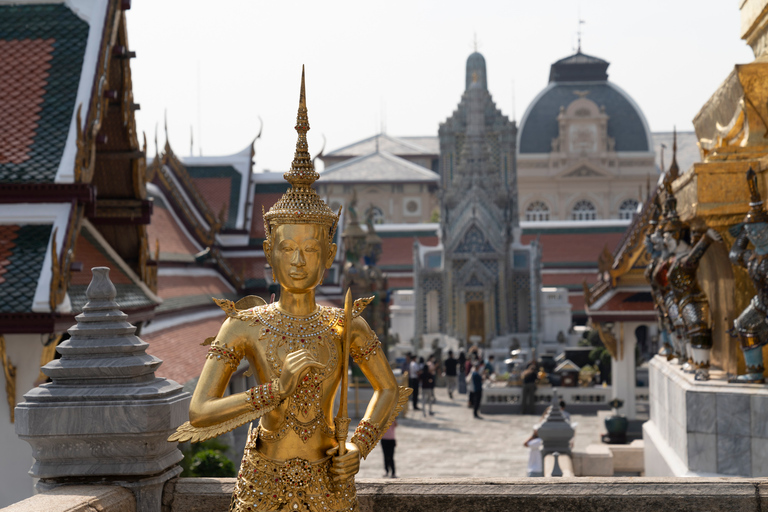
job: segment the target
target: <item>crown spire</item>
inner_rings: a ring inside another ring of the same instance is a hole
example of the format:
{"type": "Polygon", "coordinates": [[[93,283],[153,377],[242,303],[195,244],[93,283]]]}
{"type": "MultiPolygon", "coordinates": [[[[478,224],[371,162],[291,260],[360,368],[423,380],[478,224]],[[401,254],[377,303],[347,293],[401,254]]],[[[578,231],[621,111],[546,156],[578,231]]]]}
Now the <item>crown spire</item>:
{"type": "Polygon", "coordinates": [[[305,80],[304,66],[302,66],[302,72],[300,93],[296,124],[295,128],[298,134],[295,152],[290,171],[284,174],[285,179],[294,186],[306,186],[311,185],[320,176],[315,172],[313,163],[309,153],[307,139],[306,135],[310,128],[306,103],[305,80]]]}
{"type": "Polygon", "coordinates": [[[676,127],[673,127],[673,145],[672,160],[670,165],[669,172],[672,182],[679,177],[679,167],[676,158],[677,146],[677,142],[676,127]]]}
{"type": "Polygon", "coordinates": [[[320,177],[314,170],[313,162],[309,154],[306,133],[310,129],[306,104],[304,67],[302,67],[302,73],[298,112],[295,128],[298,134],[294,158],[289,171],[283,174],[292,187],[263,215],[267,240],[271,239],[271,229],[279,224],[302,223],[310,223],[330,227],[330,240],[332,239],[338,220],[339,214],[333,212],[310,185],[320,177]]]}

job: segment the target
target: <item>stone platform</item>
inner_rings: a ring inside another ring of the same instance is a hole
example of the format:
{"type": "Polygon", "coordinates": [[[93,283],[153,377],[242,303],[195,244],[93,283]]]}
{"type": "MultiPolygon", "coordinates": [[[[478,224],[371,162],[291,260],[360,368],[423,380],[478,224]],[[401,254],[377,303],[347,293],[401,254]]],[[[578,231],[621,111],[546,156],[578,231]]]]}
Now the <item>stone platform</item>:
{"type": "MultiPolygon", "coordinates": [[[[528,479],[416,479],[388,480],[360,479],[357,486],[361,512],[503,512],[521,510],[532,512],[722,512],[760,512],[768,509],[768,479],[642,478],[532,478],[528,479]]],[[[93,512],[133,512],[133,494],[117,487],[73,487],[65,497],[60,490],[41,494],[2,510],[6,512],[93,512]]],[[[196,479],[173,479],[165,485],[162,512],[206,512],[227,510],[235,479],[200,478],[196,479]]]]}
{"type": "Polygon", "coordinates": [[[710,381],[695,381],[693,375],[683,373],[678,366],[657,355],[650,363],[650,420],[643,425],[646,476],[727,476],[768,477],[768,387],[761,384],[729,384],[727,373],[713,368],[710,381]]]}

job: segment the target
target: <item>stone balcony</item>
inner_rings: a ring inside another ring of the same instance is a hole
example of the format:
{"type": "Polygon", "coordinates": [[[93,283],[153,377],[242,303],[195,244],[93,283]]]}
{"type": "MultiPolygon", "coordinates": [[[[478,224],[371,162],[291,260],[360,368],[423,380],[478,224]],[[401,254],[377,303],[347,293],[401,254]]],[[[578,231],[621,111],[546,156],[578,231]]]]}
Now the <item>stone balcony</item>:
{"type": "MultiPolygon", "coordinates": [[[[523,510],[527,512],[617,512],[622,511],[643,512],[647,511],[684,512],[755,512],[768,510],[768,479],[714,478],[527,478],[523,479],[415,479],[385,480],[363,479],[358,481],[360,512],[492,512],[523,510]]],[[[129,490],[116,486],[69,486],[42,493],[6,508],[1,512],[135,512],[135,495],[129,490]]],[[[235,479],[197,478],[172,479],[165,486],[162,512],[206,512],[227,510],[235,479]]]]}

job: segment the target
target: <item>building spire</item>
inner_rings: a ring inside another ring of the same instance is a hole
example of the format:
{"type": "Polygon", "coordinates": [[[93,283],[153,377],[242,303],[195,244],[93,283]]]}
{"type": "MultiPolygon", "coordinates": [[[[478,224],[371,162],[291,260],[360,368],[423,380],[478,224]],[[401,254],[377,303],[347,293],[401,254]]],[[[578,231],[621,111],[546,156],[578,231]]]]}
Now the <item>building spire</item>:
{"type": "Polygon", "coordinates": [[[679,175],[679,168],[676,159],[677,146],[676,127],[673,127],[673,147],[672,160],[670,166],[669,173],[672,180],[676,179],[679,175]]]}
{"type": "Polygon", "coordinates": [[[578,16],[579,17],[578,24],[577,37],[578,41],[577,46],[577,53],[581,53],[582,28],[581,27],[584,23],[585,25],[585,20],[581,19],[580,12],[578,16]]]}

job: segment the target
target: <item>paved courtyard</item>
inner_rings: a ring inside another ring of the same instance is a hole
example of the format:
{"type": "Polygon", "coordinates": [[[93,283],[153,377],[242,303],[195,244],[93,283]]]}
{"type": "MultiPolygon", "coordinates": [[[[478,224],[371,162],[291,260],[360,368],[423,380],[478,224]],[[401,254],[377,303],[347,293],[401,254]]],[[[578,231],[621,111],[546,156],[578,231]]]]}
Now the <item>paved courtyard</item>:
{"type": "MultiPolygon", "coordinates": [[[[395,461],[398,478],[429,477],[517,477],[526,476],[528,450],[523,444],[541,417],[533,415],[484,415],[482,420],[474,419],[471,409],[467,407],[467,395],[454,394],[454,400],[450,401],[444,388],[436,388],[435,393],[437,401],[434,407],[434,416],[423,417],[422,411],[408,410],[407,417],[398,419],[395,461]]],[[[597,415],[572,415],[572,422],[577,424],[574,448],[581,449],[592,443],[599,442],[599,435],[605,428],[600,425],[597,415]]],[[[362,463],[358,478],[380,478],[384,475],[383,453],[378,445],[362,463]]]]}

